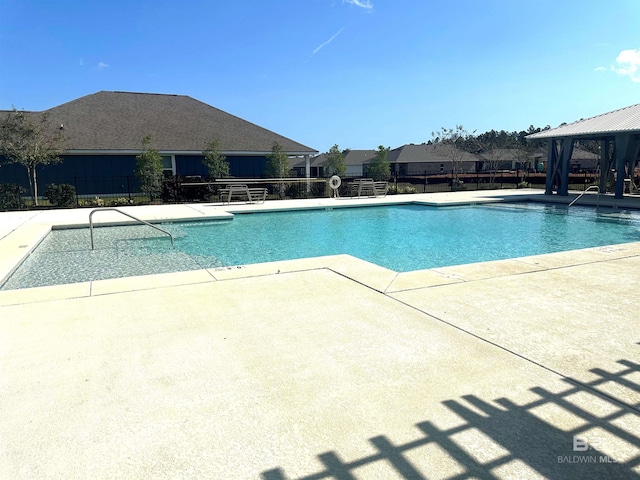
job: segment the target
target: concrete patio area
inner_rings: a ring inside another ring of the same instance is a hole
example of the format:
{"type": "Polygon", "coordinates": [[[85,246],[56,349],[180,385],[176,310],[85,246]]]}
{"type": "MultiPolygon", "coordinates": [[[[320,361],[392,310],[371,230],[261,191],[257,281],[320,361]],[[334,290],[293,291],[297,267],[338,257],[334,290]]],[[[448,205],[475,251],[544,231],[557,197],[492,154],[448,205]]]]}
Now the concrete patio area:
{"type": "MultiPolygon", "coordinates": [[[[9,479],[212,478],[229,479],[616,478],[640,478],[640,242],[529,257],[400,273],[345,255],[18,290],[0,291],[0,476],[9,479]]],[[[215,218],[245,209],[320,208],[344,201],[352,205],[418,201],[428,204],[461,204],[538,196],[529,190],[400,196],[363,200],[324,199],[272,202],[261,205],[184,205],[129,208],[145,220],[215,218]]],[[[87,221],[88,210],[0,213],[0,279],[55,225],[77,225],[87,221]]],[[[105,212],[102,222],[119,222],[115,215],[105,212]]]]}

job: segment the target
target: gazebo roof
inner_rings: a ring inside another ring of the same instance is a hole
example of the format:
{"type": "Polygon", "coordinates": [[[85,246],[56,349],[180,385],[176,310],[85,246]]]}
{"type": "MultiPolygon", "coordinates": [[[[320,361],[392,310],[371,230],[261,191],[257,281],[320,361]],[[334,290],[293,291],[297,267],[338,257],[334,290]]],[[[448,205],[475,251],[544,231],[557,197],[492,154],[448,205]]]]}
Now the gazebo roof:
{"type": "Polygon", "coordinates": [[[640,103],[613,111],[578,121],[555,128],[528,135],[526,138],[531,140],[553,138],[572,137],[602,138],[611,137],[618,133],[636,133],[640,134],[640,103]]]}

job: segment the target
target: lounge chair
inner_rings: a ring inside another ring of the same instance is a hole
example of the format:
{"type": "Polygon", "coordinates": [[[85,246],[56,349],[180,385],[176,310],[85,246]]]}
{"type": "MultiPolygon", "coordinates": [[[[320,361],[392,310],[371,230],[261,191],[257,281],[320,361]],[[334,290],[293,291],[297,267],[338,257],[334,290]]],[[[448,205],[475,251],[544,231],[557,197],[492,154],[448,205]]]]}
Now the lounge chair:
{"type": "Polygon", "coordinates": [[[352,197],[359,197],[366,196],[371,197],[386,196],[388,192],[388,181],[380,181],[376,182],[370,178],[364,178],[362,179],[355,179],[351,186],[352,197]]]}
{"type": "Polygon", "coordinates": [[[250,188],[244,184],[235,184],[233,185],[228,185],[224,188],[220,190],[220,197],[223,203],[230,203],[234,198],[242,200],[243,199],[250,203],[262,203],[266,200],[267,190],[266,188],[250,188]]]}

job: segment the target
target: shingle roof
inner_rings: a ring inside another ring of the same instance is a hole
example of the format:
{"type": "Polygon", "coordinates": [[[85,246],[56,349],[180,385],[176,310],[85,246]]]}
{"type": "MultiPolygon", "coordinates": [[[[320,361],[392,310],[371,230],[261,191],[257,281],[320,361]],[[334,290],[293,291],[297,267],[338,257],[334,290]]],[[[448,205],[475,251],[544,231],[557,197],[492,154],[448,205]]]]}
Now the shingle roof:
{"type": "MultiPolygon", "coordinates": [[[[326,153],[321,154],[317,155],[310,158],[310,166],[312,167],[323,166],[327,160],[326,153]]],[[[306,165],[306,160],[302,159],[293,163],[292,168],[304,168],[306,165]]]]}
{"type": "MultiPolygon", "coordinates": [[[[376,158],[377,150],[352,150],[348,149],[343,152],[343,157],[345,162],[345,166],[358,166],[369,163],[376,158]]],[[[327,158],[326,152],[312,158],[310,162],[310,166],[323,166],[326,164],[327,158]]],[[[305,161],[300,161],[293,166],[300,168],[305,165],[305,161]]]]}
{"type": "Polygon", "coordinates": [[[342,154],[344,155],[345,165],[360,166],[358,165],[366,164],[371,162],[375,159],[377,154],[377,150],[347,150],[342,154]]]}
{"type": "MultiPolygon", "coordinates": [[[[410,144],[399,147],[390,151],[387,157],[390,163],[420,163],[427,162],[440,163],[451,162],[449,152],[453,147],[449,145],[436,145],[435,144],[410,144]]],[[[466,162],[475,162],[479,157],[467,152],[461,151],[461,156],[460,160],[466,162]]]]}
{"type": "Polygon", "coordinates": [[[640,104],[636,104],[624,108],[578,121],[552,129],[547,130],[527,136],[526,138],[531,140],[549,138],[574,137],[591,137],[613,135],[616,133],[628,133],[635,132],[640,133],[640,104]]]}
{"type": "Polygon", "coordinates": [[[140,151],[143,136],[151,135],[153,148],[165,152],[202,152],[207,142],[218,140],[221,152],[270,153],[274,142],[278,142],[289,154],[315,154],[316,150],[187,96],[175,95],[100,91],[47,110],[52,125],[64,125],[64,131],[68,139],[65,147],[69,150],[140,151]]]}

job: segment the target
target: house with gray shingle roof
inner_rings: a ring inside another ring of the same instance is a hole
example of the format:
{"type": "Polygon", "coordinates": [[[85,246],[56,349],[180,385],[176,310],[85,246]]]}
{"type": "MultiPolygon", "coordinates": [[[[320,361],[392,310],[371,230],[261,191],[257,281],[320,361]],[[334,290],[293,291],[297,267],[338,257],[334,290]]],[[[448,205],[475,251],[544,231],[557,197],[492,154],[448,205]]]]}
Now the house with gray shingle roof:
{"type": "MultiPolygon", "coordinates": [[[[409,144],[398,147],[389,151],[387,157],[392,175],[396,175],[400,177],[420,175],[449,174],[453,169],[451,149],[456,147],[448,145],[423,144],[409,144]]],[[[461,160],[458,166],[459,173],[472,173],[488,171],[492,165],[496,170],[543,169],[546,153],[542,150],[528,152],[514,148],[496,149],[486,154],[474,154],[462,151],[456,154],[461,160]]],[[[343,153],[347,170],[347,177],[357,177],[366,176],[367,165],[375,159],[377,150],[345,150],[343,153]]],[[[598,156],[586,150],[579,148],[574,148],[571,160],[572,171],[593,171],[597,168],[598,156]]],[[[327,160],[325,152],[312,158],[310,162],[310,177],[321,177],[325,176],[324,166],[327,160]]],[[[305,161],[299,161],[292,166],[299,176],[305,176],[305,161]]]]}
{"type": "MultiPolygon", "coordinates": [[[[142,151],[142,139],[149,134],[152,146],[163,156],[163,165],[167,174],[206,177],[207,172],[203,162],[203,152],[208,142],[217,141],[220,149],[230,163],[230,175],[237,177],[259,177],[264,175],[267,158],[275,141],[279,143],[290,157],[307,159],[316,154],[316,150],[204,103],[188,96],[159,94],[101,91],[46,110],[50,125],[63,131],[66,138],[62,163],[38,168],[39,182],[43,186],[49,183],[75,183],[79,194],[118,193],[119,189],[126,190],[125,182],[134,182],[135,157],[142,151]]],[[[4,164],[0,170],[0,183],[20,181],[26,176],[21,166],[4,164]]],[[[35,116],[42,112],[29,112],[35,116]]]]}
{"type": "MultiPolygon", "coordinates": [[[[423,143],[418,145],[412,144],[401,146],[390,151],[388,155],[392,173],[397,172],[398,176],[425,175],[451,172],[453,168],[450,151],[453,147],[449,145],[436,145],[423,143]]],[[[458,155],[461,161],[458,167],[461,173],[473,173],[486,171],[492,166],[497,170],[511,170],[535,168],[542,160],[544,152],[536,151],[529,153],[513,148],[504,148],[481,154],[476,154],[460,151],[458,155]]],[[[594,170],[597,165],[597,155],[582,149],[575,148],[571,160],[571,164],[574,171],[587,170],[594,170]]]]}
{"type": "MultiPolygon", "coordinates": [[[[346,177],[362,177],[366,172],[367,165],[376,159],[377,150],[355,150],[347,149],[342,152],[344,158],[346,169],[346,177]]],[[[326,152],[312,158],[310,162],[310,177],[323,177],[325,173],[324,168],[327,159],[326,152]]],[[[292,167],[300,176],[304,176],[304,161],[299,161],[292,167]]]]}
{"type": "MultiPolygon", "coordinates": [[[[397,173],[398,176],[404,176],[445,173],[450,173],[453,168],[451,157],[451,150],[456,148],[449,145],[424,144],[410,144],[399,147],[389,151],[387,159],[390,163],[392,173],[397,173]]],[[[457,155],[460,159],[460,163],[458,166],[459,173],[468,173],[475,172],[480,159],[476,155],[463,151],[459,151],[457,155]]]]}
{"type": "MultiPolygon", "coordinates": [[[[428,144],[409,144],[390,150],[387,155],[387,160],[390,164],[391,174],[397,173],[399,176],[443,173],[450,173],[452,169],[451,160],[449,154],[449,149],[454,147],[443,145],[436,146],[428,144]]],[[[378,150],[347,150],[343,152],[347,169],[346,175],[350,177],[366,176],[367,167],[376,157],[378,150]]],[[[475,155],[465,152],[460,152],[462,172],[475,172],[477,163],[480,158],[475,155]]],[[[321,154],[311,159],[311,176],[323,176],[323,168],[326,161],[326,154],[321,154]]],[[[301,174],[304,165],[303,161],[293,167],[301,174]]]]}

